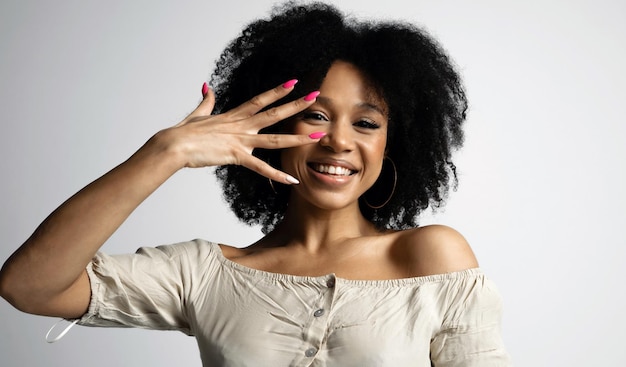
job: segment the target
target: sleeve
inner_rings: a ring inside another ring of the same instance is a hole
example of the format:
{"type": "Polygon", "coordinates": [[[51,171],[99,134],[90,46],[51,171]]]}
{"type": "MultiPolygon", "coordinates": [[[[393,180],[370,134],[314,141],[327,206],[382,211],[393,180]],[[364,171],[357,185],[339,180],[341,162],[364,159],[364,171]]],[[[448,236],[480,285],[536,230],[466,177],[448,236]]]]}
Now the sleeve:
{"type": "Polygon", "coordinates": [[[494,284],[481,274],[479,276],[462,279],[452,284],[446,296],[449,305],[444,317],[442,328],[431,341],[431,359],[433,367],[506,367],[513,366],[503,344],[500,329],[501,325],[502,305],[501,298],[494,284]]]}
{"type": "Polygon", "coordinates": [[[191,287],[196,279],[194,270],[202,266],[207,254],[208,244],[196,241],[150,248],[146,247],[138,249],[135,254],[109,255],[98,252],[87,267],[91,288],[91,301],[87,312],[79,321],[79,325],[102,327],[133,327],[160,330],[177,330],[193,336],[186,308],[191,295],[191,287]]]}

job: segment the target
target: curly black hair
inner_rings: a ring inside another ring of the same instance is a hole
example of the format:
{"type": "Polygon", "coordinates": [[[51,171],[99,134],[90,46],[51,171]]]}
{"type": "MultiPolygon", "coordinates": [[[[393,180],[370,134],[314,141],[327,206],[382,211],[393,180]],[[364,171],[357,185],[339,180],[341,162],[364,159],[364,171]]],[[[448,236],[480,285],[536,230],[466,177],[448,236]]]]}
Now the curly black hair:
{"type": "MultiPolygon", "coordinates": [[[[291,1],[274,8],[269,19],[256,20],[247,26],[238,37],[229,44],[219,58],[210,82],[216,94],[215,113],[227,111],[243,103],[258,94],[292,78],[300,79],[296,89],[280,103],[292,100],[320,87],[331,64],[337,60],[350,62],[361,70],[387,104],[389,121],[386,155],[396,164],[397,176],[395,191],[388,203],[377,210],[366,204],[364,198],[373,205],[384,202],[393,189],[394,180],[383,180],[387,170],[385,164],[380,178],[360,200],[360,208],[364,216],[379,228],[405,229],[417,226],[417,216],[429,206],[438,207],[444,203],[451,185],[456,188],[457,183],[456,168],[451,159],[452,152],[463,144],[462,125],[466,117],[467,101],[460,77],[446,53],[423,29],[401,22],[360,21],[347,16],[332,6],[318,2],[305,4],[291,1]]],[[[270,232],[282,219],[288,204],[289,190],[288,185],[269,184],[268,179],[240,166],[229,165],[216,168],[216,174],[223,187],[225,198],[238,218],[249,225],[261,225],[264,233],[270,232]]],[[[280,161],[280,150],[255,149],[252,154],[277,167],[280,161]]],[[[260,131],[264,133],[281,132],[281,123],[260,131]]]]}

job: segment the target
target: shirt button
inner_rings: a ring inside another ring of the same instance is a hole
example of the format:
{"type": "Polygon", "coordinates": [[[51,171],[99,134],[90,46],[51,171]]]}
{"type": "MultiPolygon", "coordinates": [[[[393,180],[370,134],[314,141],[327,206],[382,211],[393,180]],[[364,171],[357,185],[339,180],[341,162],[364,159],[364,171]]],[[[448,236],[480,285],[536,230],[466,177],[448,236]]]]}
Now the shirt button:
{"type": "Polygon", "coordinates": [[[320,317],[325,314],[323,313],[325,312],[324,309],[319,309],[315,311],[314,314],[315,317],[320,317]]]}
{"type": "Polygon", "coordinates": [[[317,349],[313,347],[308,349],[305,352],[305,356],[308,357],[312,357],[317,353],[317,349]]]}
{"type": "Polygon", "coordinates": [[[333,288],[335,285],[335,279],[333,278],[329,278],[331,279],[328,279],[326,284],[328,288],[333,288]]]}

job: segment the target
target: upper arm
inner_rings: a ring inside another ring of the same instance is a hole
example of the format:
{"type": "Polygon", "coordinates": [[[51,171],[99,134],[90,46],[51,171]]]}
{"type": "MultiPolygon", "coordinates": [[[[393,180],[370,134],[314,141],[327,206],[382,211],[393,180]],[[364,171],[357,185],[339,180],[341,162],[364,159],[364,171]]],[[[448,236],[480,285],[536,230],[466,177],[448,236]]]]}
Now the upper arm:
{"type": "MultiPolygon", "coordinates": [[[[456,277],[454,281],[449,282],[445,297],[448,301],[441,329],[431,341],[431,356],[433,366],[442,367],[479,366],[510,366],[510,359],[504,347],[500,331],[500,322],[502,310],[501,299],[496,287],[481,275],[476,277],[470,276],[456,277]]],[[[447,226],[433,225],[416,229],[412,234],[411,243],[407,242],[407,250],[415,270],[419,270],[424,275],[450,273],[478,267],[478,263],[470,246],[464,237],[457,231],[447,226]]]]}
{"type": "Polygon", "coordinates": [[[32,314],[70,319],[79,318],[87,312],[91,297],[91,289],[89,279],[85,269],[77,279],[65,290],[58,292],[48,292],[44,290],[32,292],[28,292],[28,296],[24,297],[14,297],[11,293],[3,294],[7,301],[20,311],[32,314]]]}
{"type": "Polygon", "coordinates": [[[142,247],[133,254],[111,255],[100,253],[96,255],[87,269],[91,286],[90,306],[88,312],[82,315],[80,325],[118,327],[136,327],[163,330],[178,330],[190,334],[190,325],[188,315],[188,305],[194,302],[191,296],[195,289],[203,289],[203,282],[211,278],[212,271],[206,257],[210,254],[209,246],[191,240],[191,242],[153,247],[142,247]]]}
{"type": "Polygon", "coordinates": [[[51,316],[60,317],[68,319],[74,319],[79,318],[87,312],[91,297],[91,290],[89,278],[86,270],[84,270],[76,281],[66,290],[64,292],[53,298],[43,307],[40,313],[46,316],[51,316]]]}
{"type": "Polygon", "coordinates": [[[452,281],[448,282],[442,291],[446,300],[445,313],[440,330],[432,337],[430,346],[432,365],[438,367],[461,367],[510,366],[511,362],[503,342],[501,332],[502,302],[500,295],[494,284],[481,273],[475,276],[465,276],[457,277],[452,281]]]}
{"type": "Polygon", "coordinates": [[[403,239],[404,245],[404,252],[408,255],[406,258],[409,262],[408,267],[413,276],[419,276],[454,272],[478,267],[478,263],[474,254],[470,246],[464,237],[457,231],[449,227],[441,225],[429,225],[431,226],[420,227],[408,232],[406,238],[403,239]]]}

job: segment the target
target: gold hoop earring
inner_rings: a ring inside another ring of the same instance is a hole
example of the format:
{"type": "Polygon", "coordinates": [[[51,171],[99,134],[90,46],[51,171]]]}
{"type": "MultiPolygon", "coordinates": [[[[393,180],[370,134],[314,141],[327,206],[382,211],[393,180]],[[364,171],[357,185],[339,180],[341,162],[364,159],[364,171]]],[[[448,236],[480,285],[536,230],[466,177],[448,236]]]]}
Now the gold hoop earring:
{"type": "Polygon", "coordinates": [[[269,182],[269,184],[271,188],[275,195],[276,194],[277,196],[277,191],[276,191],[271,178],[268,178],[269,182]]]}
{"type": "MultiPolygon", "coordinates": [[[[269,184],[274,194],[277,195],[277,192],[273,184],[273,182],[271,178],[268,178],[269,184]]],[[[271,163],[271,161],[270,157],[268,157],[266,162],[269,166],[273,167],[271,163]]]]}
{"type": "Polygon", "coordinates": [[[393,196],[394,195],[397,183],[397,170],[395,164],[392,159],[386,156],[384,159],[386,159],[390,162],[393,169],[393,177],[394,181],[393,186],[391,192],[389,196],[382,204],[378,205],[371,205],[367,200],[364,194],[363,197],[363,201],[366,205],[372,209],[379,209],[385,206],[390,201],[393,196]]]}

